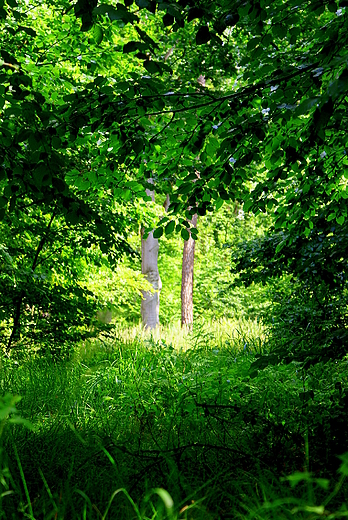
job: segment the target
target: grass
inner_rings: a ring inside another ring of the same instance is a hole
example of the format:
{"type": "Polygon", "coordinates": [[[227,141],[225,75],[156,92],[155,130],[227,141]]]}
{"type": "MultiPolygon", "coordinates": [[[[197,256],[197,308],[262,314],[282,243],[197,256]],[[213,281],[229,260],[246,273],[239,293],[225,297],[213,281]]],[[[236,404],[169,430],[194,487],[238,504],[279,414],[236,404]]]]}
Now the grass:
{"type": "Polygon", "coordinates": [[[331,363],[301,372],[295,364],[267,368],[250,378],[250,366],[262,346],[265,333],[260,323],[219,321],[212,324],[202,323],[191,332],[180,332],[174,327],[160,330],[155,334],[144,333],[137,328],[116,329],[102,340],[79,345],[69,361],[56,361],[48,357],[22,360],[19,364],[10,358],[1,360],[0,395],[8,392],[22,396],[20,403],[4,401],[0,409],[3,427],[0,472],[0,518],[115,519],[157,519],[298,518],[346,517],[344,506],[346,466],[342,466],[342,480],[337,490],[321,479],[327,474],[333,482],[341,462],[334,456],[346,451],[347,418],[342,406],[348,373],[346,362],[331,363]],[[16,422],[15,405],[20,416],[31,422],[32,430],[16,422]],[[278,479],[295,473],[292,481],[278,479]],[[289,484],[295,481],[298,485],[290,491],[289,484]],[[331,494],[330,502],[320,509],[331,494]]]}
{"type": "MultiPolygon", "coordinates": [[[[161,326],[150,332],[145,330],[140,322],[132,326],[126,325],[122,322],[113,324],[112,331],[113,339],[125,345],[133,346],[134,342],[151,342],[159,343],[166,346],[170,346],[179,351],[185,351],[192,348],[205,345],[209,347],[238,349],[239,350],[247,346],[249,350],[256,352],[260,351],[266,335],[266,331],[261,321],[256,319],[252,320],[244,318],[237,320],[222,318],[212,321],[207,321],[202,318],[195,321],[192,332],[186,329],[181,327],[180,320],[174,321],[166,326],[161,326]]],[[[79,351],[82,352],[82,357],[85,357],[91,347],[91,343],[87,342],[80,345],[79,351]]],[[[108,344],[109,338],[107,334],[105,343],[108,344]]],[[[98,348],[100,344],[100,337],[97,342],[98,348]]]]}

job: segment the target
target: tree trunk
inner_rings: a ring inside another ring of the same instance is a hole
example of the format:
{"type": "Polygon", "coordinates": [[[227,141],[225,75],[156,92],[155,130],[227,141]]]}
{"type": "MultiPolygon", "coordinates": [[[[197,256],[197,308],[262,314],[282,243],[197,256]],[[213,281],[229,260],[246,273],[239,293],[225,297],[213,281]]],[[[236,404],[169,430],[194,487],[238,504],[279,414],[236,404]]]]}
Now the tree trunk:
{"type": "MultiPolygon", "coordinates": [[[[182,269],[181,299],[181,326],[191,329],[193,322],[193,280],[194,262],[195,242],[191,236],[188,240],[184,242],[182,269]]],[[[197,223],[197,214],[192,217],[190,222],[192,226],[196,227],[197,223]]]]}
{"type": "MultiPolygon", "coordinates": [[[[142,249],[142,272],[151,284],[155,292],[143,291],[143,296],[141,304],[141,314],[143,326],[146,328],[153,329],[159,325],[159,309],[160,293],[162,285],[158,268],[158,256],[159,246],[158,239],[153,238],[153,233],[151,232],[146,240],[141,239],[142,249]]],[[[154,201],[154,191],[146,190],[147,195],[154,201]]],[[[150,178],[147,182],[153,182],[150,178]]]]}

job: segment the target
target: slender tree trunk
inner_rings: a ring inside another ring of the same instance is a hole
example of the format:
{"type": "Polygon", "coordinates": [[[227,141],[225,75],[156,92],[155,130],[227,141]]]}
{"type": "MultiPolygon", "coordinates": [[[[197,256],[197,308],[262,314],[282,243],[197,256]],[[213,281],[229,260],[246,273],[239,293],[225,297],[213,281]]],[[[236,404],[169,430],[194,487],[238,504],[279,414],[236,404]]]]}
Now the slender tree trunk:
{"type": "MultiPolygon", "coordinates": [[[[158,239],[153,238],[153,233],[151,232],[146,240],[142,238],[141,242],[142,246],[142,272],[151,284],[155,292],[143,291],[143,296],[141,304],[141,314],[143,326],[146,328],[153,329],[159,325],[159,311],[160,293],[162,286],[158,268],[158,256],[159,246],[158,239]]],[[[154,201],[154,191],[146,190],[147,195],[154,201]]],[[[147,181],[152,183],[152,178],[147,181]]]]}
{"type": "MultiPolygon", "coordinates": [[[[181,299],[181,326],[191,329],[193,322],[193,280],[194,262],[195,242],[191,236],[188,240],[184,242],[182,269],[181,299]]],[[[197,214],[195,214],[190,222],[195,228],[197,224],[197,214]]]]}

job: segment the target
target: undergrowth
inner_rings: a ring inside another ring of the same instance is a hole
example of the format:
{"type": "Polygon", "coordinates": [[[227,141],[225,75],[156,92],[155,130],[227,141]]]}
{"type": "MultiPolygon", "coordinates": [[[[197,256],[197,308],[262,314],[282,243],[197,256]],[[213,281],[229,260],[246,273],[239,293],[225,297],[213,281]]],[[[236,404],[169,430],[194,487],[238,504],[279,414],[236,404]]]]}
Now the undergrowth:
{"type": "Polygon", "coordinates": [[[0,493],[1,497],[0,518],[92,518],[138,519],[159,518],[188,519],[263,518],[339,518],[348,515],[345,508],[347,460],[340,461],[337,457],[348,448],[346,410],[348,373],[346,361],[317,365],[305,371],[295,363],[267,368],[255,374],[249,369],[263,345],[251,328],[217,335],[203,327],[183,336],[181,347],[174,347],[169,337],[137,334],[122,337],[120,331],[79,347],[69,361],[58,361],[48,357],[22,360],[2,359],[0,382],[0,394],[7,395],[0,406],[2,423],[0,493]],[[32,425],[32,429],[18,423],[18,414],[32,425]],[[342,477],[334,487],[335,482],[340,467],[342,477]],[[13,394],[22,396],[21,401],[13,400],[13,394]],[[298,485],[289,490],[289,483],[298,485]]]}

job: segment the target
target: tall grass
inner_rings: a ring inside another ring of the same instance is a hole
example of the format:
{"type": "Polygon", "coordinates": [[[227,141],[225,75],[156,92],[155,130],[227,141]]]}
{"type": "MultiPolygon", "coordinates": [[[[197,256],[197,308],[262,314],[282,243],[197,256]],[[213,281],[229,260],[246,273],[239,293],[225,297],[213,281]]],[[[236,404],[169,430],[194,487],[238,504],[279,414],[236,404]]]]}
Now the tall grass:
{"type": "Polygon", "coordinates": [[[77,349],[78,355],[85,357],[94,344],[99,348],[101,344],[108,346],[118,343],[131,347],[136,343],[145,344],[154,342],[166,346],[170,346],[179,351],[185,351],[198,346],[205,346],[209,349],[214,348],[231,348],[238,351],[246,348],[254,352],[262,351],[262,346],[266,336],[266,330],[261,320],[255,319],[251,320],[246,318],[234,319],[219,318],[213,321],[201,318],[195,321],[192,330],[181,327],[180,320],[174,321],[165,326],[160,326],[153,330],[145,330],[141,323],[131,325],[115,321],[109,332],[104,333],[104,340],[99,338],[95,341],[89,341],[80,344],[80,348],[77,349]]]}
{"type": "MultiPolygon", "coordinates": [[[[142,331],[137,327],[113,330],[100,341],[89,342],[79,346],[69,361],[60,362],[48,357],[26,360],[19,364],[10,359],[1,361],[0,394],[10,392],[24,397],[17,403],[18,413],[33,424],[33,432],[17,423],[8,424],[8,419],[17,417],[15,410],[4,412],[2,419],[6,427],[2,436],[0,472],[0,518],[119,519],[160,519],[291,518],[316,518],[318,514],[329,516],[340,507],[343,514],[344,494],[347,490],[344,479],[330,500],[330,508],[317,509],[335,489],[325,489],[318,484],[326,468],[318,458],[322,452],[316,449],[317,415],[322,414],[322,405],[334,407],[336,379],[346,377],[347,369],[345,364],[323,366],[315,377],[319,381],[317,402],[302,399],[303,391],[310,392],[315,373],[305,374],[292,365],[266,369],[255,377],[250,377],[250,365],[262,347],[265,332],[259,322],[233,322],[226,320],[213,323],[202,323],[191,332],[181,330],[178,325],[151,333],[142,331]],[[289,493],[288,482],[278,480],[295,471],[300,472],[297,487],[289,493]],[[310,483],[315,489],[316,495],[305,492],[301,485],[310,483]],[[305,438],[309,438],[310,467],[306,455],[305,438]],[[311,471],[319,473],[312,477],[307,474],[311,471]]],[[[330,440],[330,429],[320,432],[321,441],[330,440]]],[[[339,467],[331,462],[330,472],[339,467]]]]}

